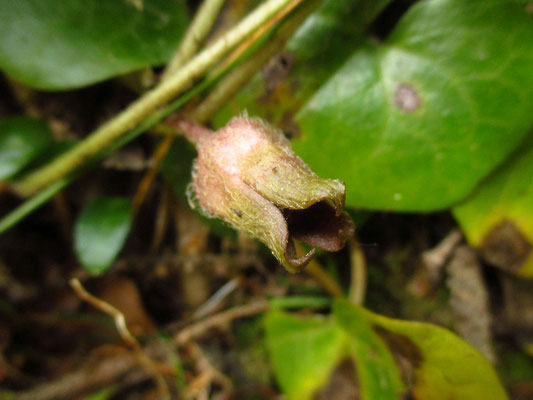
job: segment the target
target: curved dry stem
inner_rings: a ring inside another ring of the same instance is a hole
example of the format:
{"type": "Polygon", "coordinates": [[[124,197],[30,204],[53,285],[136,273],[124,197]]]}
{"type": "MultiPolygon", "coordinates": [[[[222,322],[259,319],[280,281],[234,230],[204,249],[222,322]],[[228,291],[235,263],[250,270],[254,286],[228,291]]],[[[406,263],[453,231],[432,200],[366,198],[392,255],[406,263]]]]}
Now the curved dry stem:
{"type": "Polygon", "coordinates": [[[134,351],[140,363],[144,365],[152,374],[160,393],[162,399],[171,399],[170,393],[164,379],[157,369],[157,367],[152,359],[146,355],[136,338],[132,335],[127,326],[124,314],[119,310],[110,304],[102,300],[91,294],[86,290],[78,279],[71,279],[70,285],[79,297],[113,318],[118,332],[121,337],[134,351]]]}
{"type": "Polygon", "coordinates": [[[236,319],[252,316],[267,311],[270,307],[269,301],[264,300],[260,300],[252,303],[232,308],[208,317],[185,328],[179,332],[174,337],[174,341],[177,346],[182,346],[192,340],[200,337],[205,334],[211,329],[215,327],[223,326],[236,319]]]}

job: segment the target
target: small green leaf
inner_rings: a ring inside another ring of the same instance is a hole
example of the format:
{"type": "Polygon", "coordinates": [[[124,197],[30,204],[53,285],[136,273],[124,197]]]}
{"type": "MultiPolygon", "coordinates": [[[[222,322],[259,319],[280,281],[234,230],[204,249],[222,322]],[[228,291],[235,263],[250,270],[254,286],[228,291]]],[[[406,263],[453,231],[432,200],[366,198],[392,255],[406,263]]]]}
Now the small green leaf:
{"type": "Polygon", "coordinates": [[[52,133],[48,126],[42,121],[22,116],[17,116],[0,119],[0,181],[9,178],[18,172],[39,155],[52,143],[52,133]]]}
{"type": "Polygon", "coordinates": [[[0,27],[0,68],[13,78],[33,87],[48,90],[61,90],[79,87],[152,65],[159,65],[168,60],[176,49],[187,23],[186,9],[183,0],[144,0],[142,8],[136,8],[132,1],[124,0],[101,1],[95,0],[0,0],[0,13],[2,20],[0,27]]]}
{"type": "Polygon", "coordinates": [[[343,319],[351,318],[356,319],[364,318],[387,340],[393,351],[401,355],[405,359],[409,360],[414,368],[414,377],[409,388],[415,399],[449,400],[454,399],[482,400],[489,399],[493,400],[508,399],[494,370],[490,364],[477,350],[449,331],[431,324],[397,320],[377,315],[341,300],[334,305],[336,316],[342,311],[343,319]]]}
{"type": "Polygon", "coordinates": [[[372,328],[365,317],[355,308],[344,302],[335,302],[333,309],[333,313],[340,326],[348,333],[349,337],[348,343],[350,351],[355,361],[362,400],[387,399],[395,400],[400,398],[404,389],[399,370],[391,353],[383,341],[372,328]]]}
{"type": "Polygon", "coordinates": [[[267,314],[265,321],[266,333],[266,342],[272,362],[275,375],[284,393],[289,400],[304,400],[312,398],[313,394],[326,383],[336,365],[342,359],[345,340],[345,336],[333,319],[317,316],[313,317],[299,318],[280,311],[272,311],[267,314]]]}
{"type": "Polygon", "coordinates": [[[385,43],[357,51],[319,90],[305,105],[295,118],[302,135],[294,144],[294,148],[319,176],[340,178],[346,182],[346,205],[355,207],[412,211],[436,210],[447,207],[468,195],[479,181],[505,159],[522,140],[533,123],[533,73],[533,17],[526,11],[525,2],[502,0],[475,1],[453,0],[429,0],[416,3],[403,18],[385,43]]]}
{"type": "Polygon", "coordinates": [[[74,234],[75,250],[78,258],[87,270],[93,273],[101,273],[109,268],[120,251],[126,239],[131,227],[132,219],[131,205],[129,199],[123,198],[100,197],[91,202],[83,209],[76,222],[74,234]]]}
{"type": "Polygon", "coordinates": [[[466,235],[471,245],[480,248],[481,252],[490,263],[522,276],[533,277],[533,134],[530,134],[525,142],[520,146],[520,150],[505,164],[485,180],[468,199],[453,209],[454,214],[466,235]]]}

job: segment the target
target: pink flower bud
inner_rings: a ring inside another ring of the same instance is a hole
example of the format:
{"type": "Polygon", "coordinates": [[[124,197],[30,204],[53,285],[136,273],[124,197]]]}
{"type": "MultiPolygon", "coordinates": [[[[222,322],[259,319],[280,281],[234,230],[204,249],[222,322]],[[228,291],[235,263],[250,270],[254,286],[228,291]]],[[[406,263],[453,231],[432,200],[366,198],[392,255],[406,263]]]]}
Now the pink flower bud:
{"type": "Polygon", "coordinates": [[[245,231],[259,239],[269,247],[276,258],[291,272],[298,272],[311,260],[315,249],[300,258],[296,255],[293,238],[328,251],[339,251],[354,233],[354,226],[349,216],[343,212],[345,193],[344,183],[338,180],[318,178],[310,169],[293,151],[288,140],[282,134],[259,120],[244,117],[234,119],[223,128],[215,132],[190,122],[182,121],[180,127],[189,139],[195,142],[199,154],[194,166],[192,187],[197,200],[205,215],[218,217],[228,222],[237,229],[245,231]]]}

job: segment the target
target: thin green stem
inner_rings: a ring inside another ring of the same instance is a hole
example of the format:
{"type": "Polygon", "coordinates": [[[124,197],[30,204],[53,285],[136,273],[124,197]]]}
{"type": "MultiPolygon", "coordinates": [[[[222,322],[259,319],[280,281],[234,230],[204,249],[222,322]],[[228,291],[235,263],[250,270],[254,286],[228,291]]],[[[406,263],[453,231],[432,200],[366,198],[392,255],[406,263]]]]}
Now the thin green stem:
{"type": "Polygon", "coordinates": [[[164,80],[173,74],[187,62],[197,51],[211,29],[225,1],[226,0],[204,0],[197,12],[184,37],[176,53],[167,66],[161,78],[164,80]]]}
{"type": "Polygon", "coordinates": [[[317,1],[311,1],[296,11],[293,17],[282,25],[268,41],[266,44],[229,72],[211,92],[207,98],[198,105],[192,113],[192,119],[200,123],[205,123],[254,76],[260,68],[266,64],[272,57],[282,49],[287,41],[301,23],[316,7],[320,3],[317,1]]]}
{"type": "Polygon", "coordinates": [[[144,95],[111,120],[95,131],[73,149],[27,177],[13,187],[16,192],[23,196],[27,196],[40,190],[66,175],[97,154],[111,143],[117,140],[140,123],[158,108],[172,99],[189,86],[233,48],[241,42],[290,1],[291,0],[268,0],[253,12],[234,28],[225,34],[212,45],[200,53],[186,65],[155,88],[144,95]]]}
{"type": "Polygon", "coordinates": [[[56,181],[37,194],[8,214],[0,220],[0,234],[8,230],[31,213],[67,186],[71,182],[67,177],[56,181]]]}

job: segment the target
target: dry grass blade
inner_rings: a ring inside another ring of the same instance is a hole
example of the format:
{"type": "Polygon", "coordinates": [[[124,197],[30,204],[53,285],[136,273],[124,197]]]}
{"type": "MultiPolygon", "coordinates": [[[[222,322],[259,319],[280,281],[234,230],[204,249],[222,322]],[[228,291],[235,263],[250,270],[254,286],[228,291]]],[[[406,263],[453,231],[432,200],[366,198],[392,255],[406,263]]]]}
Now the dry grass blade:
{"type": "Polygon", "coordinates": [[[148,371],[150,371],[158,388],[161,398],[170,400],[170,393],[163,377],[158,371],[156,364],[151,358],[146,355],[136,338],[132,335],[127,326],[125,318],[123,313],[115,307],[91,294],[86,290],[78,279],[72,279],[69,283],[79,297],[101,311],[107,314],[113,318],[118,332],[121,337],[134,351],[140,363],[145,366],[148,371]]]}
{"type": "Polygon", "coordinates": [[[252,316],[263,312],[269,309],[269,303],[265,300],[261,300],[250,304],[235,307],[231,309],[215,314],[189,326],[177,333],[174,337],[175,343],[179,346],[183,346],[191,340],[201,336],[214,327],[222,326],[236,319],[252,316]]]}
{"type": "Polygon", "coordinates": [[[146,196],[151,185],[151,184],[158,173],[161,165],[172,144],[173,137],[167,135],[158,146],[152,158],[153,163],[151,165],[149,169],[143,177],[133,198],[132,203],[133,214],[136,215],[146,196]]]}

